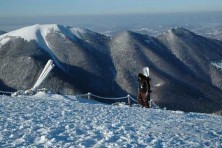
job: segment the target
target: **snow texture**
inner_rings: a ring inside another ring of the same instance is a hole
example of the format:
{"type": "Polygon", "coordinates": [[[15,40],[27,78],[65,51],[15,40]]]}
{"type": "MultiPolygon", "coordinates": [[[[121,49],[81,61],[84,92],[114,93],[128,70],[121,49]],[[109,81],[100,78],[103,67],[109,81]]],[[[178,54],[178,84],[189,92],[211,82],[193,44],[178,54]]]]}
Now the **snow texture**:
{"type": "Polygon", "coordinates": [[[59,30],[58,25],[41,25],[37,24],[35,25],[26,27],[10,32],[5,34],[1,36],[0,37],[0,46],[2,43],[2,45],[6,43],[10,38],[14,37],[18,37],[22,38],[27,41],[35,40],[39,46],[43,48],[48,50],[47,43],[45,40],[47,34],[51,32],[50,31],[58,32],[59,30]]]}
{"type": "Polygon", "coordinates": [[[211,63],[212,65],[219,69],[222,69],[222,62],[215,62],[211,63]]]}
{"type": "MultiPolygon", "coordinates": [[[[47,49],[49,48],[47,42],[46,37],[49,33],[56,32],[63,36],[63,37],[67,37],[75,40],[75,38],[73,34],[71,33],[70,28],[70,27],[62,25],[52,24],[45,24],[43,25],[38,24],[34,25],[26,27],[13,31],[10,32],[2,35],[1,37],[0,35],[0,44],[4,44],[5,43],[12,37],[19,37],[24,39],[27,41],[35,40],[39,46],[43,48],[43,49],[47,49]],[[8,40],[7,39],[8,37],[8,40]]],[[[76,28],[76,32],[78,29],[79,28],[76,28]]]]}
{"type": "Polygon", "coordinates": [[[82,34],[92,34],[94,33],[86,29],[79,27],[73,27],[69,29],[71,30],[70,31],[76,36],[81,39],[82,38],[82,34]]]}
{"type": "MultiPolygon", "coordinates": [[[[47,39],[46,39],[48,34],[53,33],[57,33],[63,37],[66,38],[71,39],[75,41],[76,39],[75,35],[72,33],[69,26],[54,24],[47,24],[39,25],[41,24],[38,24],[34,25],[26,27],[4,34],[0,36],[0,47],[4,44],[8,42],[10,39],[11,38],[18,38],[18,37],[22,38],[26,41],[36,41],[37,45],[43,49],[48,53],[49,53],[52,58],[56,64],[58,66],[62,69],[63,68],[62,66],[57,59],[54,52],[49,45],[49,43],[47,39]]],[[[71,29],[79,30],[79,32],[83,32],[81,28],[74,28],[74,27],[71,29]]]]}
{"type": "Polygon", "coordinates": [[[221,124],[222,120],[222,116],[192,113],[186,113],[179,111],[169,111],[157,109],[148,109],[136,107],[129,107],[125,105],[121,106],[107,105],[90,100],[83,99],[72,96],[62,96],[55,94],[50,94],[38,93],[37,95],[29,97],[18,97],[16,98],[4,96],[0,96],[0,147],[58,147],[222,147],[222,128],[221,124]]]}
{"type": "Polygon", "coordinates": [[[39,35],[42,35],[44,37],[51,31],[59,32],[59,28],[58,25],[54,24],[50,25],[41,25],[37,24],[35,25],[26,27],[13,31],[10,32],[1,36],[1,38],[3,38],[7,36],[18,37],[24,38],[25,40],[29,41],[34,40],[38,41],[39,37],[39,35]]]}

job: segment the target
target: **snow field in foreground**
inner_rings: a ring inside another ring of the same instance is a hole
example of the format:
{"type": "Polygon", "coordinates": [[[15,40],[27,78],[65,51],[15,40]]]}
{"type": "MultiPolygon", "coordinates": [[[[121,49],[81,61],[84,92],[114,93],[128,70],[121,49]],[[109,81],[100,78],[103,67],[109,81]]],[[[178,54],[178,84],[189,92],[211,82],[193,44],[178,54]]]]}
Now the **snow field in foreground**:
{"type": "Polygon", "coordinates": [[[0,147],[17,147],[21,146],[30,147],[40,147],[38,146],[52,147],[56,146],[61,147],[215,147],[222,147],[222,116],[191,113],[186,113],[179,111],[170,111],[155,109],[148,109],[136,107],[106,105],[97,102],[84,99],[79,99],[73,96],[64,96],[49,94],[37,94],[36,96],[26,97],[14,97],[0,96],[0,147]]]}

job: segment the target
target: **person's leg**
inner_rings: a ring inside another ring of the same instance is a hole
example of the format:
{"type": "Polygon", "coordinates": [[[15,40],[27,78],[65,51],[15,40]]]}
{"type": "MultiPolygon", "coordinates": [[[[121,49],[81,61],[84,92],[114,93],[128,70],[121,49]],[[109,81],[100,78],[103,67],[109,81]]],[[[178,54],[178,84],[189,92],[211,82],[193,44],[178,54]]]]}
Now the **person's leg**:
{"type": "Polygon", "coordinates": [[[142,101],[142,106],[146,108],[148,107],[147,103],[148,105],[147,101],[147,97],[146,93],[141,93],[141,101],[142,99],[141,103],[142,101]]]}
{"type": "Polygon", "coordinates": [[[137,98],[138,104],[141,104],[139,105],[143,106],[142,99],[142,97],[141,92],[138,92],[137,98]]]}
{"type": "Polygon", "coordinates": [[[142,97],[142,101],[143,105],[145,108],[149,108],[149,105],[147,93],[141,93],[142,97]]]}
{"type": "Polygon", "coordinates": [[[144,100],[144,104],[145,108],[149,108],[149,103],[147,97],[145,97],[144,100]]]}

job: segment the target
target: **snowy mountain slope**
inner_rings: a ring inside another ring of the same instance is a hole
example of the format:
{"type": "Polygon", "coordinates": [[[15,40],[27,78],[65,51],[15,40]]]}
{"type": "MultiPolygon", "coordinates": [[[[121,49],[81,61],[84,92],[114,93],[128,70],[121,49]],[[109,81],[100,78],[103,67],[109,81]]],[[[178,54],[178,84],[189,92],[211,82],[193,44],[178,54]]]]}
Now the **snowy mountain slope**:
{"type": "Polygon", "coordinates": [[[51,58],[57,66],[57,71],[51,79],[48,79],[44,86],[51,86],[48,84],[59,83],[50,87],[55,92],[73,94],[73,91],[82,92],[86,92],[90,91],[102,95],[106,95],[113,94],[111,87],[118,88],[117,84],[111,80],[113,79],[113,69],[112,63],[107,45],[107,41],[109,38],[94,32],[81,28],[64,26],[54,24],[50,25],[35,25],[16,30],[0,36],[0,51],[2,58],[0,63],[5,63],[3,69],[6,69],[4,73],[0,78],[4,80],[6,84],[16,89],[29,89],[36,79],[41,70],[41,68],[47,59],[51,58]],[[18,74],[24,66],[35,67],[33,71],[30,71],[28,67],[19,80],[20,74],[18,74]],[[6,72],[15,70],[15,67],[19,67],[11,75],[7,76],[6,72]],[[14,57],[25,57],[26,61],[20,62],[22,61],[14,57]],[[11,67],[9,61],[13,61],[19,64],[19,66],[15,64],[11,67]],[[61,87],[64,80],[68,88],[61,87]],[[31,60],[36,61],[32,64],[27,60],[31,60]],[[29,84],[21,86],[24,81],[29,84]],[[26,77],[30,77],[30,75],[33,75],[30,80],[26,77]],[[40,51],[42,56],[37,55],[40,51]],[[15,82],[18,78],[20,83],[15,82]],[[15,50],[19,53],[14,53],[15,50]],[[90,85],[85,85],[87,83],[90,85]]]}
{"type": "Polygon", "coordinates": [[[106,105],[96,102],[83,99],[78,99],[73,96],[62,96],[55,94],[44,94],[40,93],[35,96],[29,97],[21,97],[15,98],[3,96],[0,96],[0,146],[5,147],[60,147],[143,147],[222,147],[222,131],[221,124],[222,120],[221,116],[192,113],[186,113],[179,111],[170,111],[155,109],[147,109],[135,107],[106,105]]]}
{"type": "MultiPolygon", "coordinates": [[[[1,87],[1,91],[4,85],[12,89],[4,90],[6,91],[12,91],[24,89],[28,89],[32,87],[36,81],[48,59],[51,59],[50,55],[40,48],[38,46],[35,41],[28,42],[23,39],[19,38],[13,38],[7,43],[3,45],[0,49],[0,57],[1,55],[0,61],[1,65],[0,66],[1,71],[0,72],[0,79],[2,80],[1,87]]],[[[77,90],[73,87],[72,80],[68,79],[67,74],[60,70],[57,66],[49,76],[46,82],[41,86],[45,87],[44,86],[58,92],[70,93],[77,90]]]]}
{"type": "MultiPolygon", "coordinates": [[[[119,34],[112,38],[111,43],[111,53],[116,70],[116,80],[120,87],[124,89],[131,94],[135,94],[137,91],[137,77],[134,77],[140,72],[142,72],[142,68],[146,66],[150,67],[150,74],[152,79],[151,84],[153,92],[152,94],[152,98],[155,102],[161,106],[166,106],[170,109],[176,109],[186,111],[195,111],[197,110],[207,112],[212,112],[209,110],[220,110],[221,106],[221,100],[216,100],[220,97],[217,96],[222,96],[221,92],[216,89],[211,90],[217,92],[216,95],[209,97],[205,94],[204,95],[205,91],[199,89],[199,85],[204,85],[208,87],[208,84],[199,78],[184,64],[174,55],[170,51],[170,50],[155,38],[131,32],[124,32],[119,34]],[[206,109],[210,109],[207,111],[206,109]]],[[[213,87],[212,85],[209,87],[213,87]]]]}
{"type": "Polygon", "coordinates": [[[108,44],[109,38],[103,35],[89,31],[85,29],[77,28],[72,28],[69,30],[75,34],[72,35],[77,35],[76,40],[72,40],[64,38],[57,34],[53,33],[49,33],[46,38],[48,45],[55,55],[60,62],[62,66],[63,71],[67,73],[73,79],[74,83],[79,84],[75,86],[85,93],[90,91],[100,95],[104,95],[108,96],[112,94],[119,94],[114,92],[113,87],[118,88],[117,83],[112,81],[114,76],[112,71],[114,70],[113,66],[109,52],[108,44]],[[88,83],[90,85],[84,85],[88,83]]]}
{"type": "Polygon", "coordinates": [[[204,93],[205,91],[206,95],[204,96],[213,94],[209,97],[211,98],[220,102],[221,102],[220,96],[221,96],[221,80],[222,73],[216,69],[217,68],[210,63],[212,63],[221,61],[222,55],[221,48],[222,50],[222,42],[197,35],[191,32],[190,31],[180,27],[179,27],[169,30],[164,34],[159,36],[158,38],[163,44],[167,46],[172,53],[191,70],[198,79],[203,79],[200,81],[204,81],[204,83],[194,83],[191,80],[191,84],[196,86],[198,88],[204,93]],[[209,94],[209,90],[213,90],[214,88],[215,92],[213,92],[213,91],[209,94]],[[220,94],[220,95],[217,96],[217,94],[220,94]],[[216,95],[215,98],[213,95],[216,95]],[[209,86],[212,85],[214,86],[209,86]]]}
{"type": "Polygon", "coordinates": [[[151,71],[151,86],[153,91],[152,98],[158,105],[169,109],[198,112],[204,112],[209,113],[221,111],[222,101],[221,79],[222,73],[219,69],[210,63],[221,62],[222,56],[220,50],[222,46],[220,41],[213,40],[199,36],[183,28],[175,28],[157,38],[128,31],[122,32],[112,37],[108,37],[83,28],[66,26],[53,24],[47,25],[35,25],[27,27],[4,34],[0,36],[0,87],[11,91],[23,89],[28,89],[32,87],[48,59],[53,59],[56,65],[55,69],[51,73],[41,86],[50,89],[53,93],[68,94],[74,94],[91,92],[98,95],[108,97],[121,97],[129,94],[135,98],[137,94],[137,74],[142,71],[142,67],[149,66],[151,71]]]}
{"type": "MultiPolygon", "coordinates": [[[[49,53],[52,58],[54,57],[54,61],[58,64],[59,64],[59,61],[56,61],[57,57],[57,56],[53,48],[49,46],[51,45],[51,43],[48,38],[51,38],[47,36],[49,36],[52,34],[56,35],[64,39],[64,40],[68,39],[72,41],[73,42],[78,42],[76,37],[85,39],[86,40],[87,37],[84,38],[83,36],[89,33],[94,36],[90,38],[95,38],[98,34],[88,31],[86,31],[82,28],[73,27],[73,28],[66,26],[54,24],[42,25],[37,24],[37,25],[30,26],[7,33],[1,36],[0,37],[0,45],[3,44],[5,44],[11,38],[22,38],[26,41],[36,41],[37,45],[48,53],[49,53]]],[[[62,50],[64,49],[59,49],[62,50]]]]}
{"type": "Polygon", "coordinates": [[[216,61],[218,62],[212,62],[210,68],[211,72],[211,76],[213,79],[212,78],[212,83],[216,86],[220,88],[222,88],[222,81],[221,78],[222,72],[221,68],[222,70],[222,65],[221,61],[216,61]]]}
{"type": "Polygon", "coordinates": [[[49,33],[57,33],[63,37],[64,38],[69,38],[75,40],[74,34],[70,33],[69,27],[65,26],[61,26],[56,24],[42,25],[37,24],[35,25],[26,27],[10,32],[0,36],[0,45],[3,44],[7,43],[11,38],[21,38],[28,42],[33,41],[35,41],[39,47],[46,51],[54,60],[57,64],[58,66],[59,64],[52,50],[49,46],[48,44],[49,44],[46,38],[49,33]]]}
{"type": "Polygon", "coordinates": [[[222,43],[215,40],[214,40],[197,35],[191,32],[190,31],[180,27],[179,27],[169,30],[164,34],[159,36],[158,39],[166,45],[176,57],[189,67],[194,73],[203,79],[208,80],[206,81],[211,81],[211,77],[208,76],[211,71],[209,71],[210,62],[213,61],[217,61],[221,60],[222,54],[221,49],[222,47],[222,43]]]}
{"type": "MultiPolygon", "coordinates": [[[[188,71],[190,70],[185,68],[187,67],[171,53],[168,48],[167,48],[155,38],[149,36],[131,32],[125,32],[119,34],[112,39],[111,46],[111,51],[114,64],[116,63],[115,67],[118,67],[129,71],[132,69],[131,73],[132,72],[137,72],[141,70],[143,67],[148,66],[151,68],[151,73],[152,73],[158,70],[160,72],[165,73],[165,75],[170,75],[175,78],[180,79],[184,78],[189,79],[190,77],[194,77],[194,75],[192,75],[192,71],[188,71]],[[186,75],[184,74],[187,73],[186,75]]],[[[159,84],[157,83],[162,83],[161,80],[155,80],[154,85],[159,84]]],[[[152,75],[155,77],[156,73],[152,75]]]]}
{"type": "Polygon", "coordinates": [[[35,25],[26,27],[10,32],[0,36],[0,46],[5,44],[14,38],[21,38],[28,42],[33,41],[37,43],[38,47],[42,48],[43,50],[49,54],[50,54],[50,56],[59,67],[62,68],[62,67],[51,49],[48,45],[48,43],[46,39],[46,36],[50,33],[57,33],[64,37],[75,38],[69,32],[67,28],[67,26],[62,26],[63,29],[60,29],[60,26],[55,24],[51,25],[41,25],[37,24],[35,25]],[[64,29],[65,28],[67,29],[64,29]]]}

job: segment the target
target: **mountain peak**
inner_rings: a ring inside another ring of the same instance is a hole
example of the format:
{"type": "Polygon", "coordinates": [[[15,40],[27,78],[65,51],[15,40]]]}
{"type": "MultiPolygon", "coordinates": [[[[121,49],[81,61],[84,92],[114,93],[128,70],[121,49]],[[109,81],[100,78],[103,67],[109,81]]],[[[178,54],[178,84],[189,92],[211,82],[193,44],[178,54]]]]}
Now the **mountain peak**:
{"type": "Polygon", "coordinates": [[[179,26],[173,28],[170,30],[175,31],[181,31],[188,32],[186,31],[190,32],[190,31],[183,27],[179,26]]]}
{"type": "Polygon", "coordinates": [[[173,28],[167,31],[170,33],[173,33],[174,35],[181,36],[191,36],[196,35],[194,33],[182,27],[177,27],[173,28]]]}
{"type": "Polygon", "coordinates": [[[105,36],[103,35],[98,33],[85,28],[79,27],[71,27],[70,29],[71,33],[77,37],[77,38],[81,39],[85,40],[83,39],[89,40],[89,37],[94,37],[92,38],[91,39],[91,40],[95,39],[99,36],[105,36]]]}
{"type": "Polygon", "coordinates": [[[171,29],[170,29],[166,32],[165,32],[161,35],[158,36],[159,39],[165,39],[174,40],[178,38],[185,38],[189,39],[188,38],[192,39],[197,36],[196,34],[182,27],[176,27],[171,29]]]}
{"type": "Polygon", "coordinates": [[[115,35],[118,36],[129,36],[134,32],[130,31],[126,30],[126,31],[119,32],[115,35]]]}
{"type": "Polygon", "coordinates": [[[63,37],[67,37],[74,40],[76,39],[75,37],[70,30],[71,27],[63,25],[53,24],[34,24],[36,25],[29,26],[16,30],[4,34],[0,36],[0,44],[3,44],[10,40],[10,38],[15,37],[22,38],[27,41],[31,41],[32,40],[36,41],[39,46],[43,48],[46,48],[47,41],[46,40],[46,36],[50,33],[58,33],[62,35],[63,37]]]}
{"type": "Polygon", "coordinates": [[[30,26],[29,26],[13,31],[12,31],[1,36],[1,38],[8,37],[19,37],[23,38],[28,41],[33,40],[38,40],[39,35],[45,36],[46,35],[50,32],[53,31],[59,31],[59,25],[55,24],[48,24],[44,25],[37,24],[30,26]]]}
{"type": "Polygon", "coordinates": [[[93,33],[93,32],[85,28],[79,27],[71,27],[70,30],[75,34],[79,33],[84,34],[89,34],[93,33]]]}

